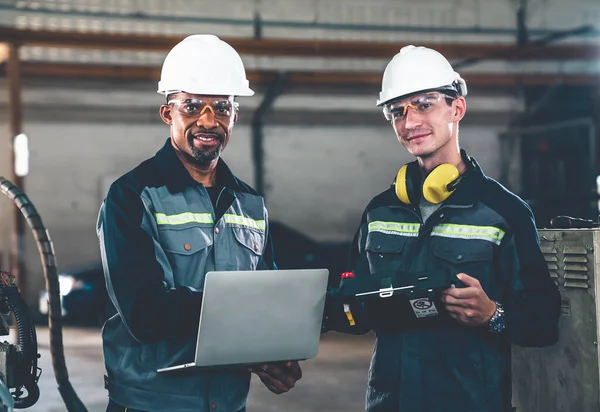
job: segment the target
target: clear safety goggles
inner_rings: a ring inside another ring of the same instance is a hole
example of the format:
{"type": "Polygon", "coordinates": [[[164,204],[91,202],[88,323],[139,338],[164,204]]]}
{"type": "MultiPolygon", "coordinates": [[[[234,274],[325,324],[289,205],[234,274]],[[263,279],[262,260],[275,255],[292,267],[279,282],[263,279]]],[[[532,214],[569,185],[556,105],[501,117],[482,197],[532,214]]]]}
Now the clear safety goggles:
{"type": "Polygon", "coordinates": [[[423,115],[433,111],[441,104],[446,104],[442,100],[447,98],[451,99],[455,99],[456,97],[446,94],[438,92],[434,92],[421,95],[413,96],[404,100],[394,102],[383,107],[383,113],[387,121],[404,119],[405,118],[409,108],[418,114],[423,115]]]}
{"type": "Polygon", "coordinates": [[[191,98],[189,99],[174,99],[167,102],[168,105],[172,105],[182,114],[187,117],[201,117],[207,110],[211,112],[214,117],[221,118],[229,118],[239,106],[239,103],[229,100],[210,100],[205,101],[200,99],[191,98]]]}

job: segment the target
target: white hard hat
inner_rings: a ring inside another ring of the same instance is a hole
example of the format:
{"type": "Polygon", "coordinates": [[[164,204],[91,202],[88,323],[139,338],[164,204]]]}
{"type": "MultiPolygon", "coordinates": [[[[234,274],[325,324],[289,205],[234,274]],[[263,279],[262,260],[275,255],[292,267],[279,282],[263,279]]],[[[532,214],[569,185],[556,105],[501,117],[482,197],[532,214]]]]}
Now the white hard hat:
{"type": "Polygon", "coordinates": [[[173,47],[164,60],[157,92],[165,95],[182,91],[195,94],[237,96],[251,96],[255,93],[250,89],[243,63],[239,55],[234,48],[214,35],[190,35],[173,47]]]}
{"type": "Polygon", "coordinates": [[[382,88],[376,106],[381,106],[390,101],[401,97],[423,91],[434,90],[453,90],[461,96],[466,96],[467,92],[466,83],[452,67],[446,58],[438,52],[429,48],[410,45],[402,48],[399,53],[394,56],[385,69],[382,81],[382,88]]]}

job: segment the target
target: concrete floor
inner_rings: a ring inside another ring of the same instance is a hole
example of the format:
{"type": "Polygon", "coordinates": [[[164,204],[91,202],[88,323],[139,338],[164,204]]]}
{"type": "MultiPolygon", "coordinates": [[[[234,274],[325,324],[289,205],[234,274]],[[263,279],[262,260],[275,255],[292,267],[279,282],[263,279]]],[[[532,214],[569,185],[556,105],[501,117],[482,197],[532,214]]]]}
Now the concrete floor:
{"type": "MultiPolygon", "coordinates": [[[[364,411],[364,397],[368,367],[374,340],[373,336],[347,336],[334,333],[323,334],[317,358],[302,363],[303,377],[289,393],[281,395],[271,394],[254,374],[248,402],[248,412],[357,412],[364,411]]],[[[103,388],[103,379],[104,369],[100,333],[99,329],[67,328],[64,330],[65,356],[70,380],[77,394],[90,412],[104,412],[108,401],[107,393],[103,388]]],[[[37,404],[26,410],[34,412],[64,412],[66,409],[58,392],[50,357],[48,328],[37,327],[39,352],[41,356],[39,364],[43,371],[39,384],[41,394],[37,404]]]]}

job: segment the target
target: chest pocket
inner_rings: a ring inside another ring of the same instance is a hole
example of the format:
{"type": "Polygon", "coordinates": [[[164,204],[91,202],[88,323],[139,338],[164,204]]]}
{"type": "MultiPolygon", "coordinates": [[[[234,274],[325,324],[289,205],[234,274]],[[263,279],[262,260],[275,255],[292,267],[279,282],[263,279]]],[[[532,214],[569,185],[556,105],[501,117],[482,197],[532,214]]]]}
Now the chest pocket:
{"type": "MultiPolygon", "coordinates": [[[[161,228],[159,231],[161,245],[166,254],[168,260],[173,272],[173,277],[171,287],[182,285],[190,286],[202,290],[207,264],[210,260],[213,241],[211,235],[212,231],[212,227],[192,226],[186,227],[175,227],[161,228]]],[[[171,279],[166,278],[167,283],[171,283],[171,279]]]]}
{"type": "Polygon", "coordinates": [[[365,249],[367,253],[367,257],[369,264],[370,273],[373,274],[389,271],[396,271],[408,267],[408,263],[404,251],[408,238],[405,236],[376,232],[370,232],[367,236],[365,249]]]}
{"type": "Polygon", "coordinates": [[[237,246],[235,253],[230,257],[231,261],[235,266],[235,270],[253,270],[257,269],[261,257],[262,257],[266,239],[265,232],[251,228],[232,226],[233,237],[237,246]]]}
{"type": "Polygon", "coordinates": [[[442,266],[450,268],[454,274],[464,273],[479,280],[484,290],[488,289],[491,281],[494,268],[494,246],[489,242],[481,240],[443,239],[439,239],[434,248],[433,253],[436,259],[442,266]]]}

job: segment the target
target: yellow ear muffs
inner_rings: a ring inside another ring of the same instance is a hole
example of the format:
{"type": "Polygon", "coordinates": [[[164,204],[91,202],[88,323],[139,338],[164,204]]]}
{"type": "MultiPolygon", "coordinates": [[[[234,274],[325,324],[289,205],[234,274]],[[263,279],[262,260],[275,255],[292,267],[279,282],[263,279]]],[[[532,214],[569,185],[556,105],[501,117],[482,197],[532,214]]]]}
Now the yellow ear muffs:
{"type": "Polygon", "coordinates": [[[394,182],[396,195],[401,202],[408,205],[413,204],[417,204],[419,201],[420,195],[418,191],[421,184],[421,176],[417,162],[412,162],[403,166],[399,171],[394,182]]]}
{"type": "Polygon", "coordinates": [[[451,164],[441,164],[436,167],[429,173],[424,182],[422,190],[424,199],[433,204],[439,204],[448,198],[456,188],[462,178],[457,168],[451,164]]]}
{"type": "MultiPolygon", "coordinates": [[[[423,183],[422,194],[424,199],[433,204],[439,204],[448,198],[456,188],[463,178],[456,167],[450,164],[441,164],[434,168],[428,175],[423,183]]],[[[418,203],[418,189],[420,185],[420,173],[417,162],[412,162],[403,166],[398,172],[394,183],[396,196],[403,203],[409,205],[418,203]]]]}
{"type": "Polygon", "coordinates": [[[409,194],[407,188],[407,173],[408,165],[404,165],[398,172],[396,177],[395,184],[395,191],[396,195],[401,202],[405,204],[410,205],[410,199],[409,194]]]}

